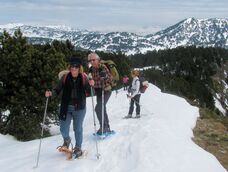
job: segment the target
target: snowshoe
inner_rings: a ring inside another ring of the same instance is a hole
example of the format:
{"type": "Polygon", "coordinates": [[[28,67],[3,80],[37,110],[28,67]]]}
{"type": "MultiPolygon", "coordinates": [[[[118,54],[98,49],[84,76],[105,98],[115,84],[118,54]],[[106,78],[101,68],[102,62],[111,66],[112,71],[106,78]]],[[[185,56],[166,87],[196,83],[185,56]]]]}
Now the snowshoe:
{"type": "Polygon", "coordinates": [[[81,159],[86,157],[88,153],[86,150],[81,150],[80,148],[70,149],[62,146],[58,146],[60,147],[57,147],[58,151],[63,153],[64,154],[65,154],[67,160],[76,159],[81,159]]]}
{"type": "Polygon", "coordinates": [[[107,131],[102,134],[103,133],[94,133],[92,134],[100,139],[105,139],[115,134],[115,131],[113,130],[109,130],[111,131],[107,131]]]}
{"type": "Polygon", "coordinates": [[[65,146],[60,146],[56,148],[58,149],[57,150],[60,152],[64,153],[66,155],[67,159],[68,160],[72,159],[72,157],[73,149],[70,149],[65,146]]]}
{"type": "Polygon", "coordinates": [[[132,118],[132,116],[133,115],[129,114],[126,116],[122,118],[127,119],[132,118]]]}

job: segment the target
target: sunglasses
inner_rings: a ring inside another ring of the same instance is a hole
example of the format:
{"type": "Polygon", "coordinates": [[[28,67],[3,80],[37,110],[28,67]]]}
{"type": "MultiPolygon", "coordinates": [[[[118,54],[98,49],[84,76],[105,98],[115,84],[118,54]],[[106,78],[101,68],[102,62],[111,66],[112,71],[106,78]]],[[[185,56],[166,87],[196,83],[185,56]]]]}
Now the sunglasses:
{"type": "Polygon", "coordinates": [[[73,65],[69,66],[72,68],[80,68],[80,65],[75,64],[73,65]]]}

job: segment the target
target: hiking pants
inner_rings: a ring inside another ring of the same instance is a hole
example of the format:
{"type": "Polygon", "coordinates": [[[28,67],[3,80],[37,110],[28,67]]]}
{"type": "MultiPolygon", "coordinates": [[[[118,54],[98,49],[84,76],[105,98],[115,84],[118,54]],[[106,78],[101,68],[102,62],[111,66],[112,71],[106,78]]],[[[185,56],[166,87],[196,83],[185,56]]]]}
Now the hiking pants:
{"type": "Polygon", "coordinates": [[[134,110],[134,103],[136,106],[136,114],[140,114],[140,98],[141,94],[138,94],[132,98],[130,102],[129,114],[128,112],[128,114],[132,115],[132,114],[134,110]]]}
{"type": "Polygon", "coordinates": [[[83,123],[86,111],[86,107],[85,109],[75,111],[75,107],[71,105],[69,105],[68,108],[66,120],[60,120],[60,131],[64,140],[68,140],[70,138],[69,133],[71,121],[72,118],[73,120],[73,127],[75,138],[76,143],[75,146],[79,148],[81,148],[82,143],[83,139],[83,123]]]}
{"type": "MultiPolygon", "coordinates": [[[[97,98],[97,103],[95,107],[95,110],[97,115],[98,121],[99,119],[100,129],[102,126],[102,89],[95,89],[96,94],[97,98]]],[[[109,120],[106,108],[106,105],[111,95],[111,91],[104,91],[104,126],[103,124],[104,128],[110,128],[109,124],[109,120]]]]}

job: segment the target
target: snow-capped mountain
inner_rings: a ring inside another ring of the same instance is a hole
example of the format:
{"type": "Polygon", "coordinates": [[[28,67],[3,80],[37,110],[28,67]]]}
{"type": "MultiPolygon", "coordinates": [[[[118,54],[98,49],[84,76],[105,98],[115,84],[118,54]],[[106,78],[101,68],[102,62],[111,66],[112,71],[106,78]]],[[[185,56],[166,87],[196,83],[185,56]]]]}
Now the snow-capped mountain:
{"type": "Polygon", "coordinates": [[[66,26],[33,26],[21,24],[14,24],[0,25],[0,32],[6,31],[12,34],[17,28],[21,28],[24,35],[33,43],[41,43],[50,42],[55,39],[60,40],[64,40],[68,39],[74,44],[76,48],[88,49],[93,51],[98,50],[110,52],[116,52],[120,51],[127,54],[144,53],[148,51],[161,49],[174,48],[180,46],[188,46],[192,45],[199,46],[208,46],[217,47],[228,48],[228,19],[201,19],[189,18],[178,23],[161,31],[154,34],[150,34],[145,36],[141,36],[133,33],[123,32],[113,32],[105,33],[74,29],[66,26]]]}
{"type": "Polygon", "coordinates": [[[168,28],[159,32],[154,35],[147,35],[147,38],[150,38],[150,40],[155,42],[155,44],[162,46],[160,47],[169,48],[174,48],[178,46],[187,46],[191,45],[200,46],[207,46],[228,48],[228,19],[198,19],[190,18],[180,22],[175,25],[168,28]]]}

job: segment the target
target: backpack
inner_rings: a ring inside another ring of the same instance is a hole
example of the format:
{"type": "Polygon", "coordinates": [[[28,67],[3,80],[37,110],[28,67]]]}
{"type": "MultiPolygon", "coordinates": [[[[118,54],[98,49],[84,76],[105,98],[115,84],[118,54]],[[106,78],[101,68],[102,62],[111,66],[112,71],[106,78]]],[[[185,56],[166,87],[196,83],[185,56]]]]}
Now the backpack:
{"type": "MultiPolygon", "coordinates": [[[[64,70],[60,72],[59,72],[58,76],[59,80],[64,76],[63,80],[63,84],[65,84],[65,83],[67,76],[70,71],[68,70],[64,70]]],[[[86,84],[86,80],[87,76],[84,72],[82,75],[83,83],[84,86],[86,84]]]]}
{"type": "MultiPolygon", "coordinates": [[[[139,79],[140,85],[139,92],[141,93],[145,93],[146,90],[149,86],[148,80],[147,82],[143,77],[138,77],[140,78],[135,81],[136,83],[139,79]]],[[[132,85],[130,85],[128,89],[129,94],[131,91],[131,89],[132,85]]]]}
{"type": "Polygon", "coordinates": [[[116,68],[116,64],[111,60],[101,60],[101,64],[105,65],[108,69],[112,76],[112,79],[111,86],[114,87],[116,86],[118,81],[119,81],[119,74],[116,68]]]}
{"type": "MultiPolygon", "coordinates": [[[[145,80],[145,78],[141,77],[140,76],[138,80],[140,81],[140,85],[139,92],[141,93],[145,93],[146,89],[150,86],[149,85],[148,81],[145,80]]],[[[136,79],[135,83],[137,81],[136,79]]]]}
{"type": "MultiPolygon", "coordinates": [[[[59,80],[63,77],[64,77],[62,82],[64,86],[66,81],[67,75],[68,75],[70,71],[68,70],[64,70],[60,72],[59,72],[58,76],[59,80]]],[[[85,86],[88,81],[87,82],[88,75],[87,77],[86,73],[83,72],[82,74],[82,78],[83,86],[85,86]]],[[[87,89],[85,92],[86,97],[89,97],[90,95],[89,91],[87,89]]]]}

